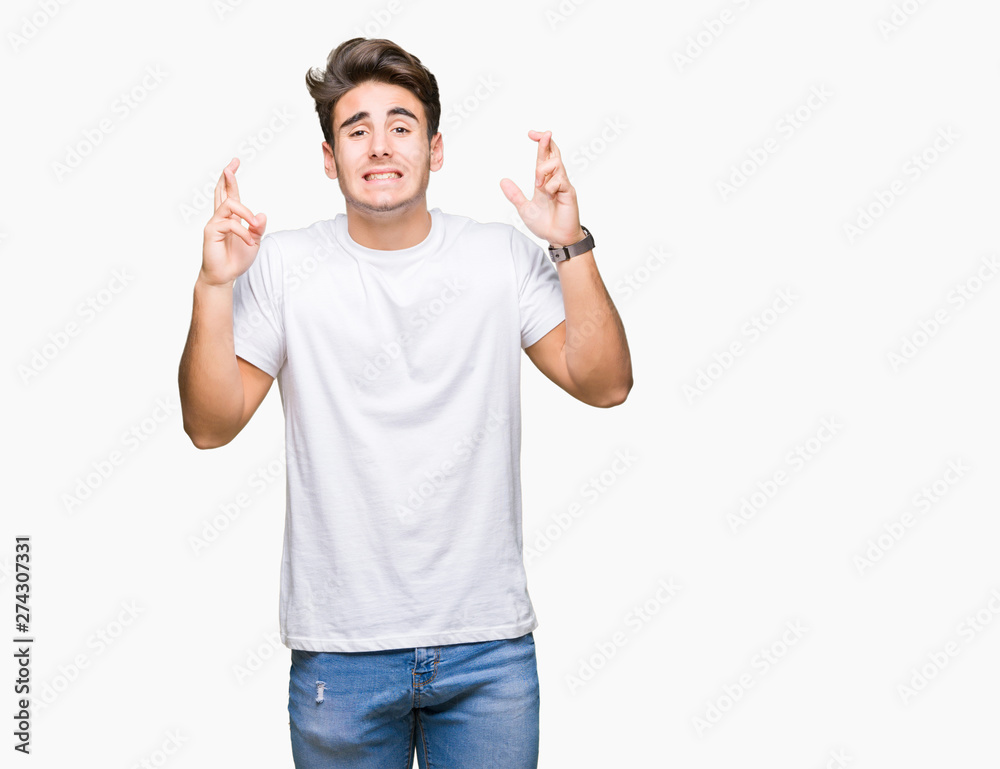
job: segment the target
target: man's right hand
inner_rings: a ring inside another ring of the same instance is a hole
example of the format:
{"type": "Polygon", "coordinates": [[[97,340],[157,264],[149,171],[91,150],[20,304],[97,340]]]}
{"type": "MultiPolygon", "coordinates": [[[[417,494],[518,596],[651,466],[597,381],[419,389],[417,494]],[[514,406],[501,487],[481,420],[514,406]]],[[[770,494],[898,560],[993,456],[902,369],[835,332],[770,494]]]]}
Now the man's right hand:
{"type": "Polygon", "coordinates": [[[206,284],[231,287],[232,283],[251,266],[259,249],[266,225],[266,217],[263,213],[255,215],[240,201],[234,173],[239,165],[239,158],[234,158],[224,169],[214,193],[215,211],[204,230],[203,261],[198,280],[206,284]],[[242,224],[241,219],[246,220],[248,227],[242,224]]]}

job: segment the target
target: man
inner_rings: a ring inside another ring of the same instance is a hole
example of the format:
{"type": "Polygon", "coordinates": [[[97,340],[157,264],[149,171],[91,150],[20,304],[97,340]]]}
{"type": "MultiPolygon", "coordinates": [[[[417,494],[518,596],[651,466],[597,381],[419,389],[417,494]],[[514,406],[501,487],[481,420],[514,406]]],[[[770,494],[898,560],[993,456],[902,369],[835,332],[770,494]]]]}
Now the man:
{"type": "Polygon", "coordinates": [[[185,431],[198,448],[222,447],[242,431],[277,377],[285,416],[287,491],[280,596],[280,636],[291,651],[289,709],[293,756],[297,767],[410,767],[415,747],[421,769],[520,769],[537,766],[539,697],[533,634],[537,623],[528,593],[522,559],[520,466],[520,350],[552,381],[589,406],[608,407],[623,403],[633,383],[625,332],[597,270],[568,176],[550,132],[528,131],[537,145],[536,186],[529,201],[509,178],[501,188],[533,234],[564,250],[554,268],[538,245],[508,224],[484,223],[426,207],[428,176],[444,163],[436,78],[413,56],[387,40],[355,38],[332,50],[325,70],[311,70],[306,78],[320,120],[325,169],[344,194],[347,215],[264,236],[266,218],[242,204],[235,179],[238,158],[225,168],[215,191],[216,211],[205,228],[203,261],[194,291],[193,319],[178,373],[185,431]]]}

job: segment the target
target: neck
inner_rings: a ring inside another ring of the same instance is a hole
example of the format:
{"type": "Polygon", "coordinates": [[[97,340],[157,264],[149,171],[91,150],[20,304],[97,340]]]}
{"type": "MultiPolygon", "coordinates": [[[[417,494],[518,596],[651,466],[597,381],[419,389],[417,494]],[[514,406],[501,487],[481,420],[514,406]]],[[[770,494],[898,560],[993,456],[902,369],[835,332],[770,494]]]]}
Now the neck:
{"type": "Polygon", "coordinates": [[[347,206],[348,234],[359,245],[373,249],[390,251],[414,247],[427,238],[431,230],[432,218],[423,200],[421,205],[388,212],[372,212],[347,206]]]}

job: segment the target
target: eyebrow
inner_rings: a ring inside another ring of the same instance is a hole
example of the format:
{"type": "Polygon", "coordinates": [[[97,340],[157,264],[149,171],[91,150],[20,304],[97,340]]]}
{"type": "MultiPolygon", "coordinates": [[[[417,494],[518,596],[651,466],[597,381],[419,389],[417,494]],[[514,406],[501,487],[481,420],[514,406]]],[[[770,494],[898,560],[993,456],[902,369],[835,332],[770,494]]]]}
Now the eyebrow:
{"type": "MultiPolygon", "coordinates": [[[[347,128],[363,120],[370,119],[371,117],[370,113],[366,111],[361,111],[345,120],[338,128],[338,133],[342,133],[347,128]]],[[[419,122],[416,116],[409,110],[404,107],[397,106],[389,109],[386,114],[387,116],[397,115],[401,115],[409,118],[415,122],[419,122]]]]}

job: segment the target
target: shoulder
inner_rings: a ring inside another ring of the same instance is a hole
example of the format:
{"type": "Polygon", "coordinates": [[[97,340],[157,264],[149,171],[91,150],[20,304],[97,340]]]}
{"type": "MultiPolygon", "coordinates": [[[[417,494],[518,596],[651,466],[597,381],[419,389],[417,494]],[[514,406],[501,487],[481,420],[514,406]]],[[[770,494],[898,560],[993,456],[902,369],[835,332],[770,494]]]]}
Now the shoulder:
{"type": "Polygon", "coordinates": [[[286,229],[265,233],[261,245],[270,238],[272,248],[276,246],[284,255],[293,255],[304,250],[309,251],[318,246],[329,246],[333,240],[333,226],[334,220],[330,219],[318,220],[307,226],[291,229],[286,229]]]}
{"type": "Polygon", "coordinates": [[[263,259],[265,264],[278,272],[283,272],[309,262],[310,259],[322,261],[337,249],[334,231],[334,219],[324,219],[300,228],[278,230],[266,233],[262,239],[257,259],[263,259]]]}
{"type": "Polygon", "coordinates": [[[481,243],[485,243],[504,250],[517,250],[517,246],[524,247],[525,242],[531,243],[530,239],[524,235],[511,223],[496,221],[483,222],[468,216],[456,214],[441,212],[441,216],[446,225],[449,238],[475,240],[481,243]]]}

